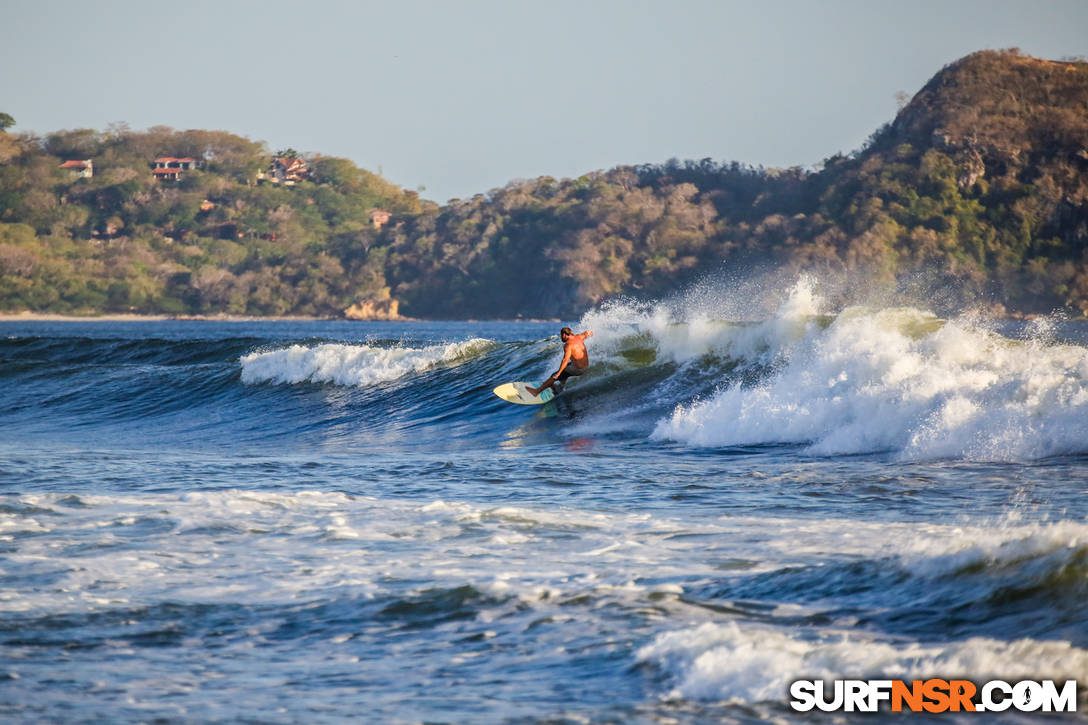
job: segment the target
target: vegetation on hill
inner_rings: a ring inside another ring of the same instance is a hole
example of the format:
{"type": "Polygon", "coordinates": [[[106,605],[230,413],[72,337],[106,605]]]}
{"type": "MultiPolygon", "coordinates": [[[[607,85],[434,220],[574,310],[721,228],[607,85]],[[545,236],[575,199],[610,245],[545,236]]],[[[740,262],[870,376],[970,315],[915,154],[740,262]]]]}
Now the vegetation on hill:
{"type": "Polygon", "coordinates": [[[1046,311],[1063,306],[1088,313],[1088,63],[1039,61],[1012,51],[981,51],[945,67],[859,152],[831,157],[820,170],[770,170],[704,160],[617,168],[572,179],[527,179],[439,208],[341,159],[306,158],[312,175],[290,188],[255,182],[271,157],[260,145],[227,133],[161,129],[60,132],[41,139],[0,133],[0,309],[334,314],[356,301],[396,298],[406,314],[423,317],[570,316],[616,293],[659,297],[700,273],[748,263],[833,272],[884,283],[920,271],[938,279],[950,303],[985,301],[1021,311],[1046,311]],[[161,155],[198,158],[198,169],[175,182],[154,181],[147,163],[161,155]],[[62,160],[94,158],[95,176],[74,180],[62,160]],[[392,213],[380,231],[371,221],[375,208],[392,213]]]}
{"type": "Polygon", "coordinates": [[[290,187],[257,181],[272,157],[261,145],[226,132],[153,129],[141,133],[120,126],[103,133],[85,129],[58,132],[41,138],[4,134],[0,142],[0,309],[70,312],[115,311],[184,313],[285,314],[336,314],[359,297],[387,298],[379,256],[367,254],[377,235],[369,214],[376,208],[411,217],[425,208],[415,192],[405,191],[343,159],[328,157],[307,158],[308,179],[290,187]],[[177,180],[157,180],[150,163],[164,157],[195,159],[196,169],[181,172],[177,180]],[[84,179],[61,165],[65,160],[93,160],[93,176],[84,179]]]}
{"type": "Polygon", "coordinates": [[[425,212],[385,236],[390,250],[387,274],[395,294],[416,314],[434,314],[445,302],[474,315],[497,309],[532,315],[572,313],[617,292],[660,294],[695,274],[733,263],[768,262],[779,267],[846,273],[879,284],[917,271],[940,283],[948,306],[981,300],[1024,311],[1047,311],[1064,306],[1088,312],[1088,63],[1056,63],[1025,57],[1014,51],[984,51],[946,67],[858,153],[828,159],[820,171],[753,169],[704,161],[621,168],[560,182],[547,178],[514,183],[485,195],[425,212]],[[512,286],[503,278],[518,267],[536,269],[535,275],[512,286]]]}
{"type": "Polygon", "coordinates": [[[1045,311],[1064,306],[1088,313],[1088,62],[1047,62],[1012,51],[975,53],[941,70],[888,125],[877,132],[866,150],[817,174],[810,183],[819,198],[813,211],[823,224],[833,221],[838,257],[853,266],[875,266],[888,274],[918,268],[941,269],[948,279],[959,281],[965,295],[985,295],[1017,310],[1045,311]]]}

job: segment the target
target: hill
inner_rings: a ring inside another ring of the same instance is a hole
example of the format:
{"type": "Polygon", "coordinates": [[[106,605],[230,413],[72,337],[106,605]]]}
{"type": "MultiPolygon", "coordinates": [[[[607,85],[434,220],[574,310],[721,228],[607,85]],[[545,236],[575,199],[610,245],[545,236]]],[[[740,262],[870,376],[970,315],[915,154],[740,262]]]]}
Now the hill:
{"type": "Polygon", "coordinates": [[[50,311],[241,312],[252,314],[337,314],[352,304],[369,312],[394,299],[408,315],[423,317],[570,317],[614,294],[659,296],[700,275],[756,264],[842,275],[880,285],[922,279],[947,308],[979,303],[1020,312],[1049,311],[1057,306],[1088,313],[1088,63],[1040,61],[1011,50],[977,52],[942,69],[860,151],[827,159],[820,170],[774,170],[704,160],[621,167],[572,179],[524,179],[439,208],[341,159],[301,158],[309,172],[290,188],[257,177],[275,161],[261,145],[221,132],[151,130],[71,131],[44,137],[0,136],[0,308],[50,311]],[[175,181],[153,178],[147,163],[163,156],[193,158],[196,168],[175,181]],[[65,160],[94,158],[95,177],[75,180],[65,160]]]}
{"type": "Polygon", "coordinates": [[[426,207],[415,192],[403,190],[344,159],[318,156],[302,159],[292,149],[272,154],[261,144],[224,132],[155,128],[139,133],[122,126],[103,133],[85,129],[57,132],[44,137],[0,134],[0,309],[87,313],[95,312],[281,314],[335,315],[360,297],[382,300],[390,293],[383,281],[380,254],[367,253],[388,214],[417,215],[426,207]]]}
{"type": "Polygon", "coordinates": [[[755,169],[705,160],[619,168],[562,182],[547,178],[511,183],[507,187],[419,215],[384,236],[390,252],[387,275],[394,292],[414,314],[436,314],[446,303],[475,315],[497,308],[533,316],[576,312],[614,293],[662,294],[698,274],[755,263],[847,275],[879,285],[909,277],[941,290],[945,308],[980,302],[1026,312],[1066,306],[1084,314],[1088,301],[1088,64],[1041,61],[1012,51],[982,51],[944,68],[856,154],[828,158],[820,171],[755,169]],[[532,280],[512,288],[502,280],[508,270],[528,265],[537,271],[532,280]]]}

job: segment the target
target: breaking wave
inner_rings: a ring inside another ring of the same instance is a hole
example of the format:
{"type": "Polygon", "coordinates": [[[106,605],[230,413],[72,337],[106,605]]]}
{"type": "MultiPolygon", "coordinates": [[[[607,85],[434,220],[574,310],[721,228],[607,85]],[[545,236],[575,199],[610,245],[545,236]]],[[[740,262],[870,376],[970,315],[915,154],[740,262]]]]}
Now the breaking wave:
{"type": "Polygon", "coordinates": [[[241,357],[242,381],[246,383],[299,383],[303,382],[326,383],[348,386],[363,386],[395,380],[409,374],[422,372],[438,364],[462,361],[485,351],[494,345],[491,340],[475,338],[467,341],[418,348],[404,347],[381,347],[366,345],[324,344],[312,347],[293,345],[287,348],[249,354],[241,357]]]}
{"type": "Polygon", "coordinates": [[[578,329],[592,329],[590,371],[566,387],[546,421],[502,404],[489,391],[506,380],[543,381],[558,363],[562,352],[551,326],[532,323],[487,329],[467,323],[447,338],[429,336],[423,326],[405,325],[399,338],[358,340],[356,328],[329,328],[338,336],[308,337],[297,334],[200,339],[179,328],[179,339],[43,336],[0,339],[0,372],[14,392],[8,406],[12,425],[72,431],[89,426],[127,426],[126,435],[142,435],[150,418],[184,427],[186,436],[219,438],[222,430],[263,440],[307,434],[354,443],[381,440],[380,429],[431,426],[468,440],[505,435],[522,421],[539,442],[606,434],[701,449],[782,445],[811,456],[880,455],[899,460],[1017,461],[1088,453],[1088,327],[1047,318],[1030,323],[1002,323],[966,316],[946,320],[915,307],[857,307],[828,312],[813,281],[802,277],[770,312],[721,299],[653,304],[614,302],[588,312],[578,329]],[[201,427],[186,421],[194,408],[202,411],[201,427]]]}
{"type": "Polygon", "coordinates": [[[728,334],[705,337],[708,351],[719,351],[733,358],[735,368],[765,365],[764,373],[754,384],[729,371],[709,395],[682,401],[656,424],[651,437],[703,448],[772,443],[800,444],[808,454],[827,456],[888,452],[901,459],[1016,460],[1088,451],[1088,348],[1051,341],[1047,324],[1038,322],[1025,339],[1007,339],[976,318],[941,320],[924,311],[910,308],[872,309],[853,307],[825,319],[818,314],[818,300],[803,282],[773,318],[728,334]]]}
{"type": "Polygon", "coordinates": [[[979,637],[957,642],[930,645],[917,642],[878,641],[864,635],[822,632],[817,638],[806,632],[791,632],[735,622],[711,623],[661,634],[638,652],[638,658],[665,671],[673,684],[665,697],[750,703],[781,701],[792,682],[800,679],[889,678],[908,680],[930,678],[936,673],[968,674],[976,680],[1071,679],[1082,681],[1088,676],[1088,650],[1076,648],[1066,642],[1025,639],[1005,641],[979,637]]]}

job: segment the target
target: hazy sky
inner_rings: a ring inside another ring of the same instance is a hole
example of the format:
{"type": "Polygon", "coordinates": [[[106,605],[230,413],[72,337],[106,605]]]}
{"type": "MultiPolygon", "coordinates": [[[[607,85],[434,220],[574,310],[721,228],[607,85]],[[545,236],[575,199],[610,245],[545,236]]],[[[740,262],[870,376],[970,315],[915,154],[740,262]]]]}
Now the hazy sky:
{"type": "Polygon", "coordinates": [[[616,165],[704,157],[772,166],[812,165],[837,152],[851,152],[897,111],[896,92],[915,93],[940,67],[976,49],[1018,47],[1029,54],[1052,59],[1088,54],[1088,0],[883,1],[735,2],[726,0],[489,2],[358,1],[0,0],[0,110],[16,117],[15,131],[45,132],[126,122],[138,130],[154,125],[227,130],[270,145],[345,157],[406,187],[426,186],[423,196],[441,202],[539,175],[568,177],[616,165]]]}

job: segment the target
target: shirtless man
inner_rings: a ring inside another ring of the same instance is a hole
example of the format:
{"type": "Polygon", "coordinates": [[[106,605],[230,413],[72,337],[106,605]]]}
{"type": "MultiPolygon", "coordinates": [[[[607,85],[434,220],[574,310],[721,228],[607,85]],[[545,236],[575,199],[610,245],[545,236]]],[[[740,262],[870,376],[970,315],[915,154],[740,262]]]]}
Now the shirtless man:
{"type": "Polygon", "coordinates": [[[564,356],[556,373],[551,376],[538,388],[527,387],[526,389],[535,397],[548,388],[552,388],[556,382],[564,384],[568,377],[583,375],[588,368],[589,363],[588,356],[584,341],[594,335],[592,330],[577,334],[573,333],[569,327],[563,327],[560,332],[560,338],[564,345],[564,356]]]}

